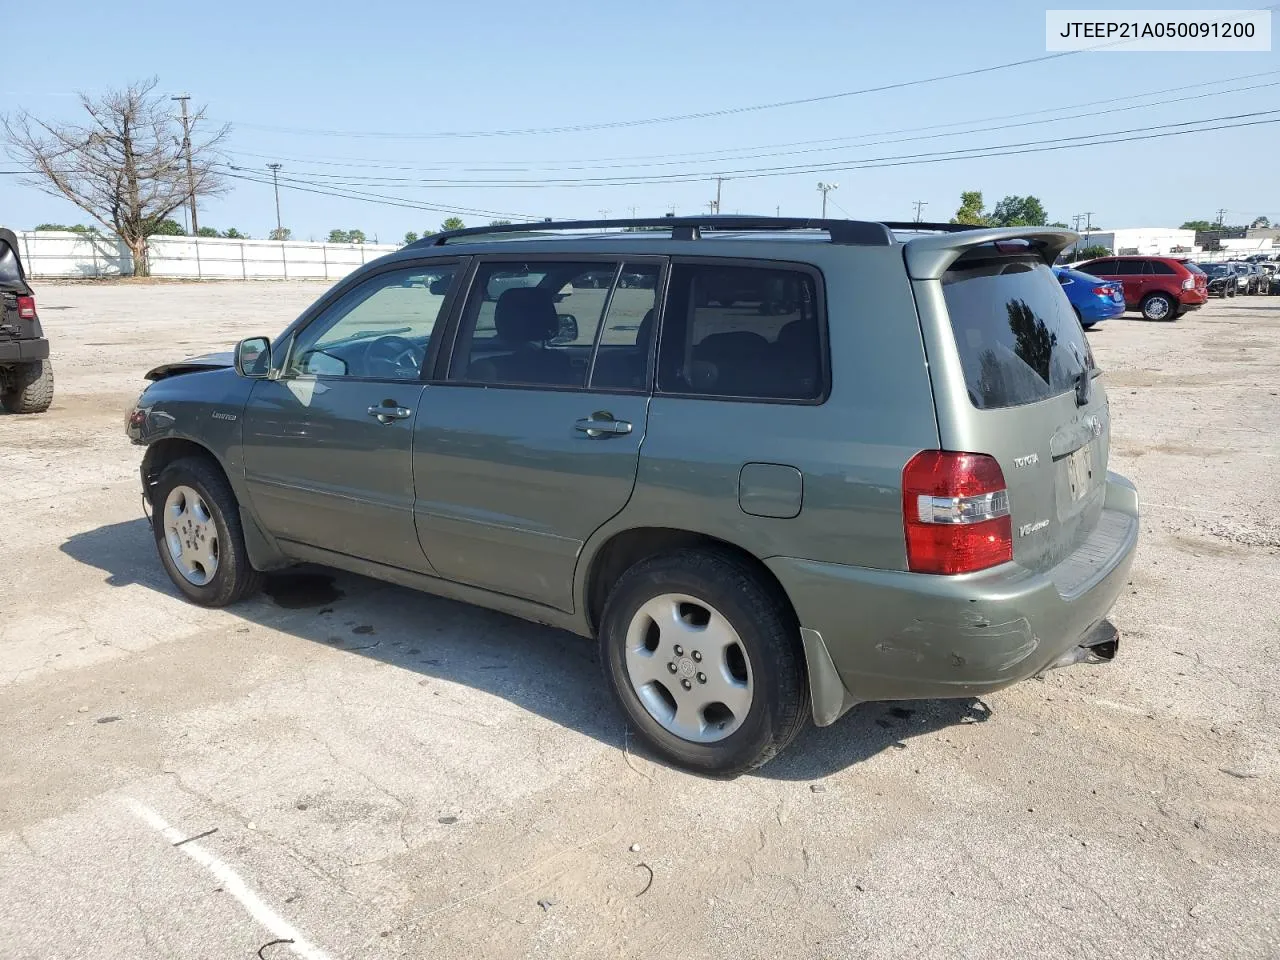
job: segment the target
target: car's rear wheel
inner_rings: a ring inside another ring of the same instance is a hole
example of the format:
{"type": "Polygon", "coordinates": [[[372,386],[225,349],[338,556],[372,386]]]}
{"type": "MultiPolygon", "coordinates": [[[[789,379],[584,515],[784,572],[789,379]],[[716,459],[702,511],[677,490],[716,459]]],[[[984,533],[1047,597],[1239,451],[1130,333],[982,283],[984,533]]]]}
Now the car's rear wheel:
{"type": "Polygon", "coordinates": [[[0,382],[0,404],[6,411],[16,414],[29,414],[45,412],[50,407],[54,391],[54,378],[52,366],[48,359],[15,364],[0,382]]]}
{"type": "Polygon", "coordinates": [[[1140,306],[1141,312],[1145,319],[1152,321],[1176,320],[1176,309],[1172,298],[1162,293],[1154,293],[1144,298],[1140,306]]]}
{"type": "Polygon", "coordinates": [[[226,478],[212,461],[199,457],[187,457],[173,462],[162,470],[152,494],[152,527],[161,561],[172,581],[188,599],[203,606],[218,607],[229,605],[257,591],[262,584],[262,575],[251,566],[245,545],[237,500],[226,478]]]}
{"type": "Polygon", "coordinates": [[[807,720],[809,696],[796,622],[783,596],[745,560],[727,551],[690,549],[643,560],[622,575],[607,599],[601,626],[602,659],[608,685],[641,739],[660,756],[676,765],[702,774],[733,776],[764,764],[791,742],[807,720]]]}

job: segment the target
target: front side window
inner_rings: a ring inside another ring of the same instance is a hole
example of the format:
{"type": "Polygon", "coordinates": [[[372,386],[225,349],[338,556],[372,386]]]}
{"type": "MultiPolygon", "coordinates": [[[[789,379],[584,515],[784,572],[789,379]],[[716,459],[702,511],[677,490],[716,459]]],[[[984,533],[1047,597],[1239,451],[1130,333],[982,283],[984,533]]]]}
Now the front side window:
{"type": "Polygon", "coordinates": [[[659,350],[658,387],[661,392],[696,396],[811,401],[820,400],[825,390],[823,334],[817,284],[813,275],[805,271],[758,266],[679,263],[672,266],[659,350]]]}
{"type": "Polygon", "coordinates": [[[315,319],[297,337],[285,372],[287,376],[314,376],[406,380],[419,378],[442,307],[458,267],[455,263],[428,267],[417,267],[378,274],[348,292],[315,319]]]}
{"type": "Polygon", "coordinates": [[[449,372],[450,379],[482,383],[585,388],[597,332],[617,270],[616,263],[530,262],[525,263],[495,262],[482,264],[477,272],[461,322],[449,372]]]}

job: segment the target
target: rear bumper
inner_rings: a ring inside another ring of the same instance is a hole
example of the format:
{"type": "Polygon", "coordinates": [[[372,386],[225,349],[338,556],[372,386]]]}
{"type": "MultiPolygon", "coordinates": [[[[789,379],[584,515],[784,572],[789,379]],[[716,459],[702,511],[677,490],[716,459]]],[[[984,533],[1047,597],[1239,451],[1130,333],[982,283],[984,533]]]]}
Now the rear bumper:
{"type": "Polygon", "coordinates": [[[1123,301],[1118,303],[1110,299],[1094,298],[1080,304],[1079,308],[1082,318],[1086,321],[1092,323],[1122,315],[1126,309],[1123,301]]]}
{"type": "Polygon", "coordinates": [[[0,362],[23,362],[47,359],[50,353],[48,339],[37,338],[35,339],[9,340],[0,340],[0,362]]]}
{"type": "Polygon", "coordinates": [[[1011,564],[978,574],[942,577],[777,557],[767,562],[789,594],[802,624],[817,723],[830,723],[854,703],[862,701],[980,696],[1043,672],[1072,651],[1100,625],[1124,587],[1138,537],[1137,490],[1130,481],[1109,472],[1102,518],[1087,540],[1051,570],[1035,573],[1011,564]]]}

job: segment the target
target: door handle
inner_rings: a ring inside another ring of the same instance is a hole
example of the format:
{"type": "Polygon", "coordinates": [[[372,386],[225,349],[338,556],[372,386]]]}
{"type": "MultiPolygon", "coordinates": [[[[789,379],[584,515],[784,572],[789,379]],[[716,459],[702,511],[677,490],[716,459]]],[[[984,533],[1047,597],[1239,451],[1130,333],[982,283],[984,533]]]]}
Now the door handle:
{"type": "Polygon", "coordinates": [[[632,432],[632,424],[627,421],[613,419],[612,415],[607,413],[598,413],[590,417],[577,420],[574,428],[592,438],[627,435],[632,432]]]}
{"type": "Polygon", "coordinates": [[[411,409],[400,406],[391,400],[386,400],[381,404],[368,407],[368,415],[375,417],[383,424],[389,424],[396,420],[402,420],[410,417],[412,413],[411,409]]]}

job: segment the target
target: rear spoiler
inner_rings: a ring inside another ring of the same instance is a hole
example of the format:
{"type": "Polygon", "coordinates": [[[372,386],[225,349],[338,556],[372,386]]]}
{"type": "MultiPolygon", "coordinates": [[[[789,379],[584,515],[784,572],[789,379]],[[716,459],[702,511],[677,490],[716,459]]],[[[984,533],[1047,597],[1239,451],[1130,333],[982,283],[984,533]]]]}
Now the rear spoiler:
{"type": "Polygon", "coordinates": [[[1080,239],[1079,234],[1067,229],[1032,227],[1010,227],[1006,228],[983,228],[915,237],[904,244],[904,255],[909,276],[916,280],[939,279],[956,260],[973,249],[1000,241],[1025,241],[1029,252],[1039,256],[1046,264],[1052,266],[1061,252],[1080,239]]]}

